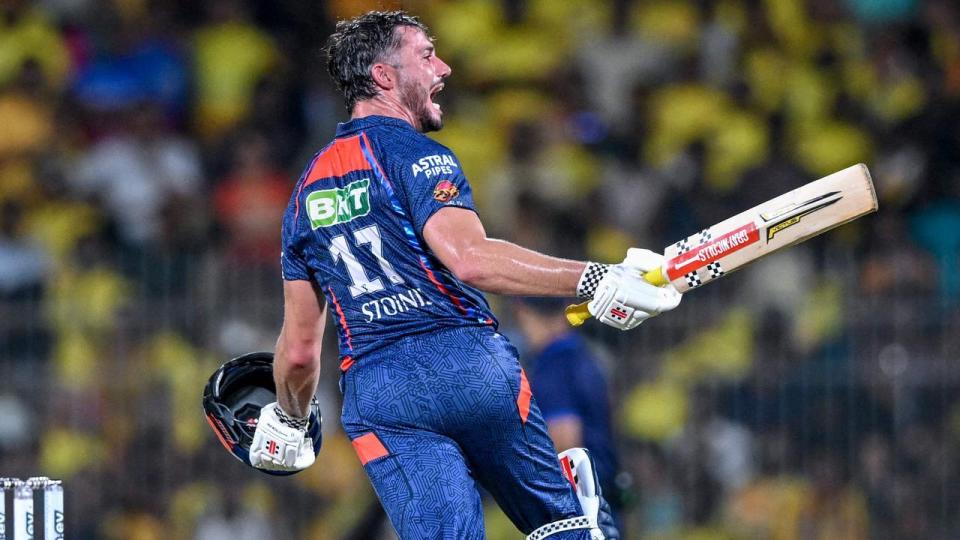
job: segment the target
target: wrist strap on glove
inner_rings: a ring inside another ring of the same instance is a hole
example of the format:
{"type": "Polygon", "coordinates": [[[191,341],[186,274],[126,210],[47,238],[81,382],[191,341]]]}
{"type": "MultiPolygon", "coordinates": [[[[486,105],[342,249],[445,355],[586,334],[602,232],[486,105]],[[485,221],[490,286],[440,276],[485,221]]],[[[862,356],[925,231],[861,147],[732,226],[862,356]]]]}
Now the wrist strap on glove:
{"type": "Polygon", "coordinates": [[[586,267],[581,276],[577,286],[577,296],[581,299],[592,299],[602,278],[609,272],[611,265],[593,262],[588,262],[586,267]]]}
{"type": "Polygon", "coordinates": [[[579,517],[570,518],[549,523],[540,527],[527,536],[526,540],[539,540],[547,538],[552,535],[561,532],[579,529],[590,529],[594,527],[586,516],[577,516],[579,517]]]}
{"type": "Polygon", "coordinates": [[[276,414],[279,421],[285,425],[301,431],[306,431],[307,425],[309,420],[309,416],[299,418],[291,416],[285,413],[281,407],[277,406],[276,409],[276,414]]]}

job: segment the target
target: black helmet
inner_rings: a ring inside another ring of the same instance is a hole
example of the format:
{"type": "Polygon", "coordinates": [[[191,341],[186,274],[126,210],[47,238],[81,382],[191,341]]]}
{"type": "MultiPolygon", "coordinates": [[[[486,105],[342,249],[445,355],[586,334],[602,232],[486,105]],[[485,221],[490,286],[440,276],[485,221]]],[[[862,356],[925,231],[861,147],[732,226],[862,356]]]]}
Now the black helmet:
{"type": "MultiPolygon", "coordinates": [[[[249,451],[262,407],[277,400],[275,383],[273,377],[273,352],[254,352],[242,355],[223,364],[209,379],[203,393],[203,405],[208,422],[224,447],[243,463],[250,465],[249,451]]],[[[319,453],[322,441],[320,411],[318,402],[315,397],[311,400],[308,436],[312,439],[315,454],[319,453]]],[[[268,474],[283,476],[293,474],[298,471],[273,471],[257,469],[268,474]]]]}

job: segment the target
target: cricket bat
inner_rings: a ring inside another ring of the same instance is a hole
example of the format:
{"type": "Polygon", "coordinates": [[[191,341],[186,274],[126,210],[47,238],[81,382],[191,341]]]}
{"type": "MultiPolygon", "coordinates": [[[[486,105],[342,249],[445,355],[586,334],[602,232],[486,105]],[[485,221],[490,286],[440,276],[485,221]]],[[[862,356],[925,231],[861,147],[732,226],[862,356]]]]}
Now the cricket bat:
{"type": "MultiPolygon", "coordinates": [[[[664,249],[665,263],[663,267],[646,273],[643,278],[653,284],[660,286],[672,284],[681,294],[700,287],[751,263],[776,251],[803,241],[877,210],[878,204],[870,173],[864,164],[857,164],[795,189],[734,216],[670,245],[664,249]]],[[[591,317],[586,303],[568,306],[565,316],[571,325],[579,326],[591,317]]]]}

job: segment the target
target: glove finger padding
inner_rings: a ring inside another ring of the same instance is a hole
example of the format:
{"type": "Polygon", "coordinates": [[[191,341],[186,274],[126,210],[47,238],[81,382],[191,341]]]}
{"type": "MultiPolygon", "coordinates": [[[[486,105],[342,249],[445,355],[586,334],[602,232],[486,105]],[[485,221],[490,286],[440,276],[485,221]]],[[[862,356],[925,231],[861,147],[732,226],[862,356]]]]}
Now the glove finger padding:
{"type": "Polygon", "coordinates": [[[643,273],[660,268],[664,265],[665,259],[663,255],[647,249],[629,248],[622,265],[638,269],[643,273]]]}

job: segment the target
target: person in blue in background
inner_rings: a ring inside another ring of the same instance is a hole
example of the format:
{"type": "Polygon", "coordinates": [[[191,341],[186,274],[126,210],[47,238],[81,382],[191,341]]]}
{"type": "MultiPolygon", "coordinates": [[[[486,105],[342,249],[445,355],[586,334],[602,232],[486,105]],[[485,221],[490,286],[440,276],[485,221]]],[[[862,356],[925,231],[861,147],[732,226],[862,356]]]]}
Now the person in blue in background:
{"type": "Polygon", "coordinates": [[[547,425],[548,432],[558,451],[579,447],[585,447],[592,456],[606,498],[616,511],[618,498],[615,480],[618,469],[618,461],[611,421],[611,399],[606,373],[587,341],[567,324],[563,314],[564,299],[545,297],[518,297],[513,303],[513,315],[523,337],[523,353],[533,396],[547,425]]]}
{"type": "Polygon", "coordinates": [[[625,331],[680,303],[677,291],[648,284],[639,276],[663,263],[663,257],[647,250],[630,249],[623,263],[611,265],[556,258],[487,236],[474,206],[470,185],[454,152],[423,134],[442,128],[442,110],[436,99],[452,69],[439,58],[422,22],[402,12],[373,12],[339,23],[328,43],[328,70],[344,97],[351,119],[338,125],[334,140],[316,154],[297,183],[283,220],[281,243],[285,314],[273,361],[278,400],[262,408],[249,453],[252,466],[292,472],[310,466],[316,457],[306,432],[308,407],[318,382],[322,338],[329,308],[338,332],[343,403],[341,422],[390,520],[402,539],[484,539],[483,512],[477,484],[488,490],[513,523],[532,538],[575,539],[618,538],[617,530],[582,511],[580,492],[571,489],[572,465],[558,458],[514,348],[497,330],[498,323],[481,291],[510,295],[584,297],[598,321],[625,331]]]}

